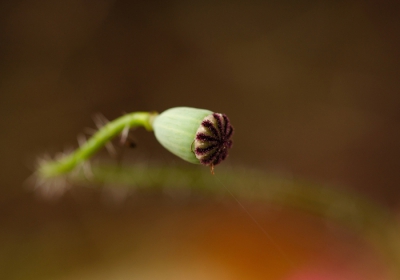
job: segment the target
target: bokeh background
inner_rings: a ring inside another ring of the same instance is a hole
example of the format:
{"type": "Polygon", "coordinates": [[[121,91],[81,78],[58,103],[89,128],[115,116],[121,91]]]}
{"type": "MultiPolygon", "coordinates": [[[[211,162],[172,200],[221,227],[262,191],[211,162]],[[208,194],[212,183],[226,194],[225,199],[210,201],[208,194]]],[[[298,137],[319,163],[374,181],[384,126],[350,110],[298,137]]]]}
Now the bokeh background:
{"type": "MultiPolygon", "coordinates": [[[[234,147],[226,164],[271,172],[286,178],[305,180],[357,193],[388,209],[395,217],[399,215],[400,101],[400,21],[395,1],[200,1],[81,1],[20,0],[0,2],[0,158],[1,170],[0,207],[0,279],[349,279],[386,279],[385,259],[355,233],[317,217],[291,209],[243,202],[272,238],[266,237],[230,196],[215,198],[198,195],[176,197],[160,192],[117,195],[122,200],[113,203],[106,197],[115,196],[97,189],[78,190],[51,201],[38,197],[24,182],[32,174],[36,158],[46,153],[51,155],[77,145],[76,136],[88,127],[94,127],[92,116],[99,112],[109,119],[116,118],[125,112],[162,110],[182,105],[209,109],[227,114],[236,128],[234,147]]],[[[134,135],[138,148],[123,151],[124,160],[134,159],[161,164],[179,164],[179,160],[161,148],[151,134],[139,129],[134,135]]]]}

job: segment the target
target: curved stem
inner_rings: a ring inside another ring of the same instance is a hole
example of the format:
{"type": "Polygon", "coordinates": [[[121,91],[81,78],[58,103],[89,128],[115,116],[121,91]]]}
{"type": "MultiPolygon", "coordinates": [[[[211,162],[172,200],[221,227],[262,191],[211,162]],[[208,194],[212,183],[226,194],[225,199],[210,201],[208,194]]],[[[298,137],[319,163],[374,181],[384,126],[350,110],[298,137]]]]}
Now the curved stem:
{"type": "Polygon", "coordinates": [[[151,132],[153,119],[158,113],[140,112],[135,112],[133,113],[127,114],[108,123],[100,129],[85,143],[79,148],[72,153],[65,156],[60,159],[52,161],[43,161],[39,166],[37,172],[38,176],[42,178],[50,178],[66,174],[72,170],[81,163],[88,159],[113,138],[120,134],[127,127],[131,128],[140,126],[144,127],[151,132]]]}

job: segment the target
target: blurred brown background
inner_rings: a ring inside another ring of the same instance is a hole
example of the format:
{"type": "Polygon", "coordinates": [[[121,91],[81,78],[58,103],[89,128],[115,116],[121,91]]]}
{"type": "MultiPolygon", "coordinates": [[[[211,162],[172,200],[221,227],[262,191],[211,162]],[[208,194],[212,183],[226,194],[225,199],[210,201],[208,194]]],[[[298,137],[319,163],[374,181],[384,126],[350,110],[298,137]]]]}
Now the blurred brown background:
{"type": "MultiPolygon", "coordinates": [[[[99,112],[111,120],[126,112],[160,110],[182,105],[209,109],[227,114],[236,128],[234,147],[227,164],[245,166],[356,191],[390,209],[394,213],[399,213],[400,104],[399,89],[400,37],[398,9],[395,2],[363,1],[207,1],[66,1],[27,1],[1,1],[0,6],[0,147],[1,163],[0,216],[0,275],[7,275],[6,279],[112,279],[180,279],[191,273],[194,279],[242,279],[240,275],[248,275],[250,280],[269,273],[270,279],[281,279],[290,267],[271,243],[229,198],[219,202],[197,197],[178,203],[159,194],[132,197],[116,208],[108,206],[96,191],[88,191],[78,197],[68,194],[56,202],[43,201],[27,190],[23,182],[31,175],[36,156],[76,147],[76,136],[87,127],[94,127],[91,116],[99,112]],[[222,245],[216,241],[233,238],[222,245]],[[176,275],[175,265],[183,274],[176,275]],[[154,269],[164,275],[151,274],[154,269]],[[206,236],[197,237],[203,229],[206,236]],[[200,262],[207,270],[199,269],[200,262]]],[[[343,257],[368,256],[369,249],[360,245],[357,252],[347,252],[348,244],[359,244],[350,237],[343,242],[312,217],[300,218],[291,211],[268,209],[261,214],[275,241],[296,261],[304,256],[325,256],[335,272],[335,263],[344,264],[343,257]],[[321,253],[321,244],[332,244],[321,253]],[[314,242],[305,236],[320,236],[314,242]],[[287,237],[294,230],[296,237],[287,237]],[[296,220],[298,225],[286,225],[296,220]]],[[[149,133],[139,130],[135,135],[139,146],[123,156],[168,164],[179,161],[162,149],[149,133]]],[[[373,258],[366,257],[360,263],[374,263],[373,271],[382,271],[373,258]]],[[[373,273],[366,278],[345,278],[350,279],[379,279],[373,273]]]]}

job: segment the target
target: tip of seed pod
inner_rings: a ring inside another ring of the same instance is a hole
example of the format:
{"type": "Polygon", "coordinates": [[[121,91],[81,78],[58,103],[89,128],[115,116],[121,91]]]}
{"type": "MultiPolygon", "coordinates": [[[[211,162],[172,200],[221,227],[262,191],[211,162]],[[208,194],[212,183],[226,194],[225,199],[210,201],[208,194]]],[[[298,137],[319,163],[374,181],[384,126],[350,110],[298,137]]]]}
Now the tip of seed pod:
{"type": "Polygon", "coordinates": [[[224,114],[214,113],[204,118],[196,133],[194,144],[194,151],[195,155],[201,164],[210,166],[212,175],[214,172],[214,166],[226,159],[229,150],[232,146],[233,142],[231,138],[233,134],[233,128],[228,117],[224,114]]]}

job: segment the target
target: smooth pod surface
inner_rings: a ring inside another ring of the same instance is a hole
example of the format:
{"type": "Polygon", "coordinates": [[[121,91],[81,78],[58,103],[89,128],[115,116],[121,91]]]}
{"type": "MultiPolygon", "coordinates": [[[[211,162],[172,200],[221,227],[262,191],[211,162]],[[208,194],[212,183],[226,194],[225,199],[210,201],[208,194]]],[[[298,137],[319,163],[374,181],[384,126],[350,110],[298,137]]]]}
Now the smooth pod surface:
{"type": "Polygon", "coordinates": [[[167,110],[158,115],[153,122],[153,129],[156,137],[160,144],[172,153],[185,160],[192,163],[200,163],[199,159],[197,158],[192,150],[193,143],[196,137],[196,133],[204,118],[214,113],[210,110],[185,107],[175,107],[167,110]]]}

